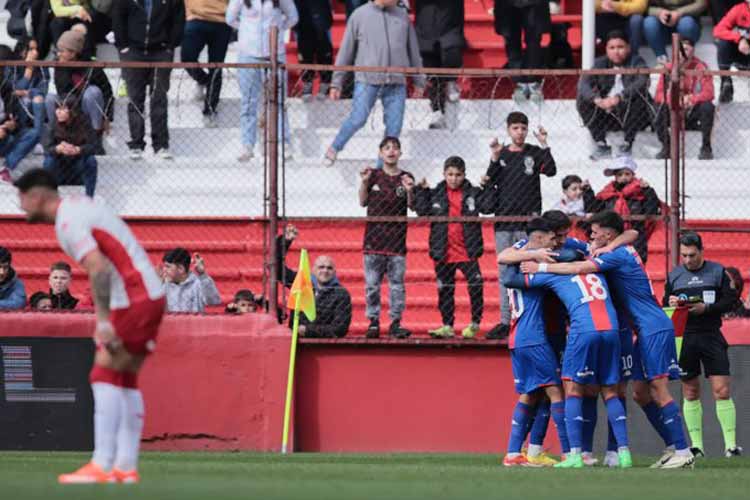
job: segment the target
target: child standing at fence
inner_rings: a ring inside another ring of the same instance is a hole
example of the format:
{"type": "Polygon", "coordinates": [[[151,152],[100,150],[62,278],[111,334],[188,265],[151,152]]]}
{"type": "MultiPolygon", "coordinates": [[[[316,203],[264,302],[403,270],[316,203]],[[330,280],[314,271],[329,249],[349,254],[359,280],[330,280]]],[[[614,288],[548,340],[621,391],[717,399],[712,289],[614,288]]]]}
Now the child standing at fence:
{"type": "MultiPolygon", "coordinates": [[[[429,332],[433,338],[450,338],[454,336],[455,304],[455,277],[457,269],[462,272],[467,281],[471,307],[471,323],[461,331],[463,338],[473,338],[478,334],[483,313],[483,280],[478,260],[483,253],[482,226],[480,222],[433,222],[431,226],[429,240],[430,256],[434,260],[438,291],[438,305],[442,320],[442,326],[429,332]]],[[[444,163],[444,180],[431,190],[424,178],[415,190],[415,201],[417,213],[422,216],[477,216],[481,213],[492,213],[494,206],[493,190],[474,186],[465,177],[465,162],[460,156],[450,156],[444,163]]]]}
{"type": "MultiPolygon", "coordinates": [[[[364,239],[364,268],[366,284],[366,315],[370,322],[366,334],[367,338],[378,338],[380,333],[380,297],[383,278],[387,276],[389,284],[390,323],[389,336],[396,338],[406,338],[412,333],[400,324],[405,305],[405,289],[404,282],[406,258],[406,244],[407,222],[373,222],[367,221],[364,239]]],[[[385,137],[380,144],[379,154],[383,164],[383,169],[366,168],[360,172],[361,184],[359,190],[360,205],[367,208],[367,217],[387,216],[392,217],[406,217],[408,208],[414,208],[413,192],[414,178],[412,174],[399,168],[398,163],[401,153],[401,143],[397,137],[385,137]]]]}

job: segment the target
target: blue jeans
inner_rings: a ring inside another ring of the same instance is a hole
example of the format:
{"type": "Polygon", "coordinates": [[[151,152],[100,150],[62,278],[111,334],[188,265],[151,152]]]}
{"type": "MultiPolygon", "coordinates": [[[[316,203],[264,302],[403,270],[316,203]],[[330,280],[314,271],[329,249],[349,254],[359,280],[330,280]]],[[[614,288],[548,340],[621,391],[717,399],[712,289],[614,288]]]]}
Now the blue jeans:
{"type": "Polygon", "coordinates": [[[643,38],[643,16],[639,14],[634,14],[629,17],[628,21],[627,30],[632,53],[636,55],[638,54],[643,38]]]}
{"type": "MultiPolygon", "coordinates": [[[[268,70],[264,68],[239,68],[238,77],[241,93],[241,101],[240,124],[242,140],[242,144],[250,149],[255,146],[257,135],[257,117],[258,105],[262,97],[268,70]]],[[[279,105],[280,115],[278,120],[279,134],[287,145],[290,143],[290,133],[287,115],[283,105],[279,105]]],[[[238,63],[265,63],[269,60],[239,54],[238,63]]],[[[279,99],[281,103],[286,91],[286,72],[280,72],[281,84],[279,88],[279,99]]]]}
{"type": "MultiPolygon", "coordinates": [[[[208,62],[224,62],[229,42],[232,32],[232,28],[224,22],[215,22],[200,20],[189,20],[185,24],[181,47],[181,58],[183,62],[197,62],[200,54],[204,47],[208,44],[208,62]]],[[[200,68],[191,68],[186,71],[199,85],[206,87],[203,114],[208,115],[216,112],[219,101],[222,83],[222,71],[218,68],[212,68],[207,71],[200,68]]]]}
{"type": "MultiPolygon", "coordinates": [[[[30,104],[32,109],[33,127],[22,127],[16,130],[14,134],[7,135],[4,140],[0,141],[0,156],[5,157],[5,166],[10,170],[15,169],[18,165],[34,148],[41,138],[44,121],[44,102],[35,102],[32,100],[30,104]]],[[[38,96],[34,93],[32,99],[38,96]]]]}
{"type": "Polygon", "coordinates": [[[97,180],[98,170],[98,165],[96,159],[93,155],[73,158],[69,157],[57,157],[53,155],[47,154],[44,159],[43,168],[54,173],[56,176],[60,185],[79,185],[83,183],[86,195],[93,199],[97,180]]]}
{"type": "Polygon", "coordinates": [[[401,255],[364,254],[364,267],[366,286],[366,318],[371,319],[379,319],[381,310],[380,295],[383,278],[387,276],[389,284],[389,299],[390,305],[389,316],[392,321],[400,320],[405,307],[405,290],[404,281],[406,262],[406,257],[401,255]]]}
{"type": "Polygon", "coordinates": [[[643,22],[643,31],[646,39],[649,45],[654,51],[657,57],[666,56],[666,47],[670,42],[670,37],[675,31],[681,35],[695,42],[700,38],[701,28],[699,21],[690,16],[684,16],[679,19],[675,27],[664,26],[656,16],[647,16],[643,22]]]}
{"type": "MultiPolygon", "coordinates": [[[[85,115],[89,118],[92,128],[97,132],[102,130],[104,117],[104,99],[102,91],[96,85],[90,85],[84,90],[81,102],[81,109],[85,115]]],[[[56,94],[48,94],[45,100],[48,122],[53,124],[55,120],[55,110],[57,106],[58,98],[56,94]]]]}
{"type": "Polygon", "coordinates": [[[331,146],[336,152],[341,151],[354,134],[365,125],[372,110],[379,96],[382,101],[385,127],[385,136],[399,137],[402,128],[405,109],[406,95],[406,86],[401,84],[383,85],[374,85],[356,81],[352,101],[352,109],[349,115],[342,125],[331,146]]]}

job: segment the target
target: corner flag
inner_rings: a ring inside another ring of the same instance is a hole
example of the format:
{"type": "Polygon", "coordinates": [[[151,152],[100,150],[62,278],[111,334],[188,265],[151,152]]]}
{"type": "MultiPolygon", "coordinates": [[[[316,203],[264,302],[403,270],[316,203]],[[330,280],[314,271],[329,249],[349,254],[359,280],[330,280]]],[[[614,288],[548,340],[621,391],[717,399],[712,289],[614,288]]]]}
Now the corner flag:
{"type": "Polygon", "coordinates": [[[302,248],[300,256],[300,262],[297,274],[291,287],[287,303],[287,308],[295,310],[301,310],[311,322],[315,320],[316,316],[315,300],[311,277],[309,258],[306,250],[302,248]]]}

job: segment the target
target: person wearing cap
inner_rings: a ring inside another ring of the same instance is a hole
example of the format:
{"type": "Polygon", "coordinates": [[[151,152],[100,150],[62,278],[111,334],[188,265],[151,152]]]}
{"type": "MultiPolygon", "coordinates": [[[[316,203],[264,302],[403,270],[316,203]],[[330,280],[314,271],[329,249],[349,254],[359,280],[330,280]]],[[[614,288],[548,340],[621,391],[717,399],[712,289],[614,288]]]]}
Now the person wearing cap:
{"type": "MultiPolygon", "coordinates": [[[[702,143],[698,158],[702,160],[714,159],[711,144],[711,134],[713,129],[715,108],[713,104],[714,92],[713,77],[707,73],[700,76],[687,74],[681,78],[681,107],[684,111],[685,121],[685,129],[690,130],[700,130],[702,135],[702,143]]],[[[656,159],[665,159],[670,157],[669,110],[671,99],[671,92],[667,89],[665,98],[665,73],[659,77],[655,96],[655,100],[658,105],[655,122],[656,131],[662,146],[661,151],[656,155],[656,159]]],[[[682,36],[680,41],[684,59],[680,66],[687,71],[708,71],[708,65],[694,55],[695,48],[693,41],[682,36]]],[[[667,63],[667,69],[671,69],[673,63],[667,63]]]]}
{"type": "MultiPolygon", "coordinates": [[[[56,109],[63,104],[69,108],[79,108],[85,114],[96,134],[96,143],[95,154],[105,154],[102,144],[103,135],[114,118],[114,98],[111,86],[107,77],[102,68],[87,67],[55,67],[54,78],[57,94],[48,94],[45,101],[48,123],[54,123],[56,109]]],[[[63,63],[81,61],[81,54],[84,49],[85,35],[81,30],[71,29],[60,36],[57,42],[57,60],[63,63]]]]}
{"type": "Polygon", "coordinates": [[[595,194],[591,186],[585,186],[583,194],[586,213],[594,213],[606,210],[613,210],[626,219],[625,229],[633,229],[638,231],[638,236],[633,245],[644,263],[648,260],[648,241],[655,228],[655,223],[651,221],[633,221],[627,222],[627,217],[641,215],[656,215],[660,213],[661,203],[654,189],[644,180],[636,177],[637,165],[631,157],[623,156],[613,160],[603,172],[606,177],[614,176],[614,180],[608,184],[599,192],[595,194]]]}
{"type": "Polygon", "coordinates": [[[14,310],[23,309],[26,304],[26,296],[24,283],[17,275],[12,266],[12,254],[7,248],[0,246],[0,310],[14,310]]]}
{"type": "MultiPolygon", "coordinates": [[[[651,97],[648,91],[650,81],[648,74],[589,74],[582,77],[579,81],[576,100],[576,106],[580,116],[596,144],[590,158],[596,160],[610,156],[612,151],[606,140],[607,131],[623,130],[625,142],[619,146],[619,154],[630,154],[637,133],[652,123],[651,97]]],[[[612,31],[606,37],[606,55],[599,57],[595,60],[593,69],[624,69],[647,68],[645,62],[639,55],[632,53],[626,34],[621,31],[612,31]]]]}

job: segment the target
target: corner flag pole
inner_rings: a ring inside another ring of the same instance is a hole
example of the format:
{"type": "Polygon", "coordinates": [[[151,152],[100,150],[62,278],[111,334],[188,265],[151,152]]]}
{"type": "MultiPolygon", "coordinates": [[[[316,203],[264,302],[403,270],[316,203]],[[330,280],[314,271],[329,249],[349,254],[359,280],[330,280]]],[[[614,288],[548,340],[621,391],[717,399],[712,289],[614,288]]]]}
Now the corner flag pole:
{"type": "Polygon", "coordinates": [[[284,415],[282,445],[281,451],[283,455],[288,453],[288,442],[291,411],[291,404],[293,393],[293,385],[295,369],[297,343],[299,323],[301,289],[294,292],[295,298],[295,304],[291,344],[290,349],[290,353],[284,415]]]}

